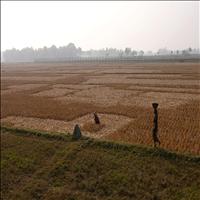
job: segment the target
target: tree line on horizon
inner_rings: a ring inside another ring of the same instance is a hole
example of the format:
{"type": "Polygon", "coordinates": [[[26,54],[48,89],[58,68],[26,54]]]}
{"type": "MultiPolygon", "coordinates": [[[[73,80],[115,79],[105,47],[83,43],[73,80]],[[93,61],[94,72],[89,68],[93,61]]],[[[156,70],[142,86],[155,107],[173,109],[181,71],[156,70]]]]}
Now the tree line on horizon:
{"type": "Polygon", "coordinates": [[[57,47],[53,44],[50,48],[46,47],[35,49],[27,47],[20,50],[15,48],[7,50],[2,53],[2,58],[3,62],[27,62],[55,60],[56,61],[62,60],[66,60],[80,58],[99,58],[97,57],[105,58],[114,57],[112,58],[128,57],[143,56],[147,55],[149,56],[170,55],[180,55],[199,54],[199,49],[195,49],[189,48],[181,51],[181,50],[172,51],[165,49],[167,48],[162,49],[159,49],[157,53],[153,53],[152,51],[144,52],[143,50],[137,51],[132,49],[128,47],[123,50],[114,48],[108,48],[97,50],[93,50],[83,51],[80,47],[76,47],[74,43],[70,43],[66,46],[57,47]]]}

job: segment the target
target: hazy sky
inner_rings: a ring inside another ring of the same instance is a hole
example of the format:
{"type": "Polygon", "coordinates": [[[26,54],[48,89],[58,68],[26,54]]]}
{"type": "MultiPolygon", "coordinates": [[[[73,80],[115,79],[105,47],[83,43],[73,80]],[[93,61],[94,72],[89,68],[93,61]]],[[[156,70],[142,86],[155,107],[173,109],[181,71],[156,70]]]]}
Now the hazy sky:
{"type": "Polygon", "coordinates": [[[2,50],[15,47],[20,49],[26,46],[36,48],[45,46],[50,47],[53,43],[57,46],[64,46],[71,42],[80,47],[84,50],[93,48],[94,49],[109,47],[121,48],[130,47],[136,50],[155,50],[166,47],[170,49],[199,48],[199,23],[200,19],[199,12],[199,2],[186,1],[182,2],[169,2],[159,1],[155,2],[149,1],[136,2],[130,1],[123,2],[117,1],[98,1],[94,2],[88,1],[76,2],[58,1],[32,1],[28,2],[22,1],[1,1],[1,34],[2,50]]]}

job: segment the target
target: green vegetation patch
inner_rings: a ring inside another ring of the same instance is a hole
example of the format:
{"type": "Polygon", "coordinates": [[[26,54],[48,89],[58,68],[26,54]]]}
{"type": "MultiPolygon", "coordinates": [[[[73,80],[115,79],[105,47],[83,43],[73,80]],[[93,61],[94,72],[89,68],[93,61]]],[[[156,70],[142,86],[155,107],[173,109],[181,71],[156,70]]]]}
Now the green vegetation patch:
{"type": "Polygon", "coordinates": [[[163,150],[157,150],[140,146],[127,145],[102,141],[98,141],[91,139],[84,139],[76,141],[71,140],[71,136],[66,136],[65,140],[55,138],[39,137],[33,134],[28,134],[5,130],[1,132],[1,154],[2,158],[1,167],[1,179],[2,196],[4,200],[25,199],[40,199],[49,200],[53,199],[64,200],[103,200],[122,200],[142,199],[145,200],[179,200],[196,200],[200,198],[200,169],[198,160],[190,159],[180,155],[167,152],[163,150]]]}

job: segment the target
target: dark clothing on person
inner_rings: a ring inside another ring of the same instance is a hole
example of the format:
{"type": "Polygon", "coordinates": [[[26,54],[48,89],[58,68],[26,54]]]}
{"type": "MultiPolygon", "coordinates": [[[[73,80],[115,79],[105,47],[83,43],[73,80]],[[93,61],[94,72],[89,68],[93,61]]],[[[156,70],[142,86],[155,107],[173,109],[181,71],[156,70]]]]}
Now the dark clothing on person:
{"type": "Polygon", "coordinates": [[[100,121],[98,116],[95,112],[94,115],[94,120],[96,124],[100,124],[100,121]]]}
{"type": "Polygon", "coordinates": [[[156,147],[156,143],[158,143],[160,146],[160,141],[157,135],[158,129],[158,115],[157,108],[158,104],[152,104],[154,109],[154,122],[153,120],[154,124],[154,127],[152,131],[152,135],[154,143],[154,147],[156,147]]]}

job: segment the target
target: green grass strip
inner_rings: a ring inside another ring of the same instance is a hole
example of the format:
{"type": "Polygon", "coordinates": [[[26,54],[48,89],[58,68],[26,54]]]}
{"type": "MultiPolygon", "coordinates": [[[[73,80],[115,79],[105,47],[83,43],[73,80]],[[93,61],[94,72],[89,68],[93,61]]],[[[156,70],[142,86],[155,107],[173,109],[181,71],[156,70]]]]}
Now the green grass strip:
{"type": "MultiPolygon", "coordinates": [[[[200,165],[200,156],[196,156],[189,154],[182,154],[166,150],[162,148],[157,148],[147,147],[139,145],[127,144],[117,142],[109,141],[105,141],[87,137],[84,136],[80,139],[84,142],[80,145],[83,147],[100,147],[106,149],[111,149],[115,151],[126,151],[131,152],[138,155],[139,156],[147,156],[160,157],[171,160],[179,160],[192,162],[199,163],[200,165]]],[[[48,132],[38,131],[34,130],[24,129],[15,128],[11,127],[1,126],[1,132],[10,132],[18,135],[29,136],[36,136],[51,139],[66,141],[73,141],[72,136],[72,135],[64,133],[48,132]]]]}

